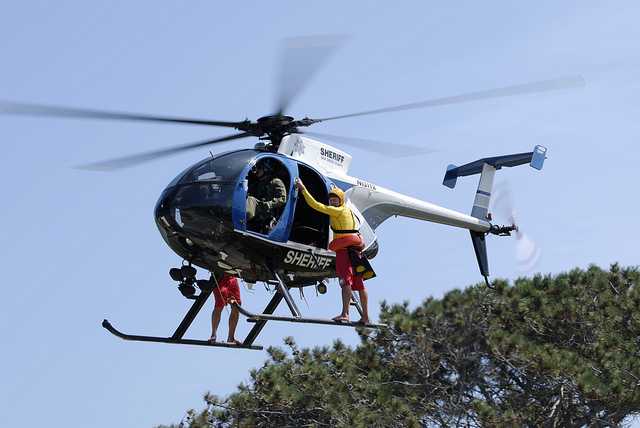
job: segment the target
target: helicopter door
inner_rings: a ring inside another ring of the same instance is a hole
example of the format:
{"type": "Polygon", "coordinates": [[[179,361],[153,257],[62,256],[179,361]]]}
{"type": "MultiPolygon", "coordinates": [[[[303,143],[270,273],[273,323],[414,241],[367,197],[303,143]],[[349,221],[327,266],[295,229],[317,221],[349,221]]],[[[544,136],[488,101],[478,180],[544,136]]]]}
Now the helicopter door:
{"type": "Polygon", "coordinates": [[[271,240],[285,242],[289,233],[293,208],[292,198],[293,186],[292,177],[296,177],[295,162],[265,154],[258,157],[245,168],[237,184],[233,204],[233,221],[235,229],[257,234],[271,240]]]}
{"type": "MultiPolygon", "coordinates": [[[[329,229],[329,217],[311,208],[300,194],[297,194],[295,205],[295,212],[289,240],[295,242],[321,248],[326,249],[328,245],[329,229]]],[[[307,189],[316,200],[324,204],[328,204],[328,185],[321,174],[304,164],[298,163],[298,175],[305,185],[307,189]]]]}

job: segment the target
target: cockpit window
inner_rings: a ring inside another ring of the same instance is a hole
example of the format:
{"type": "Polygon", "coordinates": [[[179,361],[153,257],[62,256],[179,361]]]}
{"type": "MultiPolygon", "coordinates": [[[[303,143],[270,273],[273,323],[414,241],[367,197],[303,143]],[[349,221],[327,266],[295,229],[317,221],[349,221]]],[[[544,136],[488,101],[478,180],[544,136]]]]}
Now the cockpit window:
{"type": "Polygon", "coordinates": [[[256,154],[255,150],[243,150],[221,155],[218,157],[206,160],[197,165],[187,172],[179,182],[182,184],[198,182],[234,182],[243,169],[256,154]]]}

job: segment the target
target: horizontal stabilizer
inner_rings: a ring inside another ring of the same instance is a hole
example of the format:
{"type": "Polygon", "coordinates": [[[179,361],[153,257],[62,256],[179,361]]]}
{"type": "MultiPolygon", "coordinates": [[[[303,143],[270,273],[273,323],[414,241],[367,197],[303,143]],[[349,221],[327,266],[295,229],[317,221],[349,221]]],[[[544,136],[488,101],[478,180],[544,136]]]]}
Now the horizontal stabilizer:
{"type": "Polygon", "coordinates": [[[544,146],[537,145],[532,152],[492,157],[485,158],[460,166],[448,165],[443,182],[444,185],[450,188],[454,188],[458,177],[479,174],[482,172],[483,166],[485,164],[491,165],[497,170],[503,167],[511,167],[529,163],[531,167],[541,171],[545,159],[547,150],[544,146]]]}

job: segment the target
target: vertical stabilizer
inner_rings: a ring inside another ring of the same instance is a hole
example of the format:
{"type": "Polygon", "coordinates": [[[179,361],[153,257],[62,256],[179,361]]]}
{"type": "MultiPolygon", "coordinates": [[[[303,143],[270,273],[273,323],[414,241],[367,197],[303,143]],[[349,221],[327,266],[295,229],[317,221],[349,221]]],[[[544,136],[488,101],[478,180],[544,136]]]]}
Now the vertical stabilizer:
{"type": "MultiPolygon", "coordinates": [[[[483,165],[473,206],[470,216],[484,220],[488,220],[488,211],[496,168],[494,166],[484,163],[483,165]]],[[[485,233],[470,231],[473,247],[480,271],[486,280],[489,275],[488,258],[486,244],[485,233]]]]}
{"type": "Polygon", "coordinates": [[[489,276],[488,259],[486,245],[486,236],[484,233],[471,231],[470,232],[474,250],[481,274],[486,278],[489,276]]]}
{"type": "Polygon", "coordinates": [[[473,217],[484,220],[488,220],[487,217],[488,211],[496,168],[484,162],[483,166],[474,202],[471,214],[473,217]]]}

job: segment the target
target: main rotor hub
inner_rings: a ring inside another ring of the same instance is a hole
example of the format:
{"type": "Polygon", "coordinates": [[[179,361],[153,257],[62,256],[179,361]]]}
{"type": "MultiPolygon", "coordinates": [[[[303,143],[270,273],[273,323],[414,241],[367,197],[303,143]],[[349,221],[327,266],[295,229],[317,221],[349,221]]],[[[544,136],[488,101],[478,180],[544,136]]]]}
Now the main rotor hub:
{"type": "Polygon", "coordinates": [[[283,137],[289,134],[297,132],[297,123],[293,117],[279,114],[273,115],[263,116],[257,120],[254,130],[254,134],[262,139],[269,140],[271,143],[267,145],[267,149],[276,152],[283,137]]]}
{"type": "Polygon", "coordinates": [[[286,129],[294,122],[294,118],[290,116],[280,115],[269,115],[259,118],[257,121],[261,128],[268,132],[272,132],[273,130],[286,129]]]}

